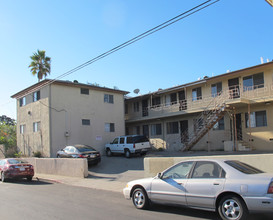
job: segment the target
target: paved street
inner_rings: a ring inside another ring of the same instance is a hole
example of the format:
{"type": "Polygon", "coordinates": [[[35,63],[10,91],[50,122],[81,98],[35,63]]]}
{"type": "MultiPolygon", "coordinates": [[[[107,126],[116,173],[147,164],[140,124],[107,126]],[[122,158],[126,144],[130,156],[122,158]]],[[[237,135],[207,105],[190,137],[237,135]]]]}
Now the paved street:
{"type": "MultiPolygon", "coordinates": [[[[24,180],[12,181],[5,183],[0,183],[0,196],[1,200],[0,211],[0,219],[7,219],[11,220],[20,219],[37,219],[41,220],[56,219],[115,219],[123,220],[132,219],[138,219],[157,220],[161,219],[184,220],[212,219],[214,220],[219,219],[215,213],[179,207],[172,207],[156,205],[152,206],[151,210],[137,210],[133,205],[131,201],[124,199],[122,193],[103,190],[98,190],[90,188],[74,186],[47,181],[34,179],[31,183],[24,180]]],[[[273,215],[251,215],[249,220],[262,219],[271,220],[273,215]]]]}

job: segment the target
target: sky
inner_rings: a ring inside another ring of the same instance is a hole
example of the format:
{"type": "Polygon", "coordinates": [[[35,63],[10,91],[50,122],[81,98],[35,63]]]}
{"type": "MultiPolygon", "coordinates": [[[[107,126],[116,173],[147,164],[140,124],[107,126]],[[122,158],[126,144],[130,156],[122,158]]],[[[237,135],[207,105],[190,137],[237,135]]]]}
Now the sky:
{"type": "MultiPolygon", "coordinates": [[[[111,88],[116,88],[130,92],[129,96],[136,96],[133,92],[137,88],[143,94],[195,81],[199,78],[205,76],[213,76],[260,64],[260,58],[273,60],[273,8],[264,0],[221,0],[211,6],[171,25],[80,70],[60,80],[77,80],[81,83],[92,83],[111,88]]],[[[51,57],[51,72],[47,79],[54,79],[68,71],[168,20],[204,2],[205,0],[44,0],[0,0],[0,114],[16,119],[16,100],[11,98],[12,95],[38,82],[37,77],[32,75],[28,67],[31,61],[30,56],[38,50],[46,50],[46,56],[51,57]]]]}

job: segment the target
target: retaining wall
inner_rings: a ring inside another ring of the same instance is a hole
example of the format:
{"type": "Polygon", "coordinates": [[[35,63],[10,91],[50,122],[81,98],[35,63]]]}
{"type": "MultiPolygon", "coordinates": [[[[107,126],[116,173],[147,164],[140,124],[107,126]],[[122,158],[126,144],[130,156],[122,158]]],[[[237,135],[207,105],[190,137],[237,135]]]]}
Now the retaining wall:
{"type": "Polygon", "coordinates": [[[273,173],[273,154],[257,154],[253,155],[235,155],[213,156],[204,156],[182,157],[148,157],[144,158],[144,167],[145,177],[151,177],[156,175],[156,174],[181,161],[193,159],[224,159],[239,160],[253,166],[266,172],[273,173]]]}
{"type": "Polygon", "coordinates": [[[79,177],[84,178],[88,176],[88,164],[86,159],[79,159],[81,158],[73,159],[69,159],[61,158],[63,159],[57,158],[25,158],[28,162],[32,164],[34,167],[35,174],[41,174],[58,175],[74,177],[79,177]]]}

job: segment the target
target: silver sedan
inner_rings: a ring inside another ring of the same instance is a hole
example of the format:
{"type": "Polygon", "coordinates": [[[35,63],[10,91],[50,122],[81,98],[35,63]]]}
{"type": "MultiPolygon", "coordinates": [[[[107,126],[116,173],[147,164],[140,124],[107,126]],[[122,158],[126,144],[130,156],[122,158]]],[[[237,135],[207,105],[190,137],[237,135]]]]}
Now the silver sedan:
{"type": "Polygon", "coordinates": [[[268,174],[258,169],[239,161],[231,160],[218,160],[196,159],[197,160],[184,161],[177,164],[158,174],[156,177],[137,180],[129,182],[123,192],[126,199],[131,199],[136,208],[141,209],[147,209],[152,202],[156,203],[181,205],[187,207],[211,211],[217,211],[222,219],[231,220],[238,220],[247,219],[248,212],[273,212],[273,174],[268,174]]]}

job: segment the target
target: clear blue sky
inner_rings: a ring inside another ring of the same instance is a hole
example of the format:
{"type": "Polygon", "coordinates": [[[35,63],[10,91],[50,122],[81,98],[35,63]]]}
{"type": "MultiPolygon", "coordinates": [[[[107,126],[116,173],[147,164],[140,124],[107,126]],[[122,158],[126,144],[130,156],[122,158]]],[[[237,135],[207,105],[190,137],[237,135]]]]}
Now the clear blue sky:
{"type": "MultiPolygon", "coordinates": [[[[133,97],[133,90],[138,88],[142,94],[194,81],[201,77],[222,74],[229,70],[235,70],[260,64],[260,57],[273,60],[273,8],[264,0],[220,0],[219,2],[201,11],[135,43],[87,67],[62,79],[65,80],[77,80],[82,83],[94,83],[111,88],[115,86],[122,90],[129,91],[133,97]]],[[[205,0],[49,0],[9,0],[0,0],[0,72],[1,76],[0,95],[0,113],[16,119],[16,103],[10,96],[37,82],[37,78],[32,75],[28,67],[30,63],[30,56],[38,49],[46,51],[46,55],[52,58],[50,79],[54,79],[67,71],[136,36],[189,9],[205,1],[205,0]]]]}

